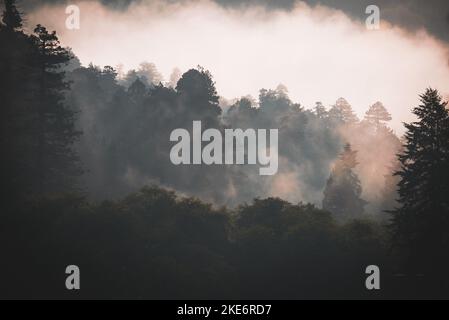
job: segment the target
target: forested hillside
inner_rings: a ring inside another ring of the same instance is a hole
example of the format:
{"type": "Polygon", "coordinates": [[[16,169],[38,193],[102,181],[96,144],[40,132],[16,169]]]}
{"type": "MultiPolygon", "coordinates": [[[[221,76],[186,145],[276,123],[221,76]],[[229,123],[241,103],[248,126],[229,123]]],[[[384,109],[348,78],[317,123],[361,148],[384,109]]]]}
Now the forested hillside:
{"type": "Polygon", "coordinates": [[[291,100],[286,86],[261,90],[257,98],[248,96],[227,100],[220,96],[210,72],[199,66],[164,81],[154,64],[143,62],[139,68],[121,75],[113,66],[82,66],[72,50],[61,46],[56,33],[38,24],[30,35],[23,30],[23,19],[13,0],[6,0],[0,28],[0,62],[1,148],[2,152],[1,181],[2,187],[0,237],[2,252],[0,297],[57,298],[266,298],[272,299],[325,298],[449,297],[449,118],[447,106],[437,91],[430,88],[421,94],[421,105],[411,107],[417,121],[406,124],[406,135],[400,138],[388,126],[391,116],[386,106],[377,101],[366,107],[366,113],[360,120],[347,100],[340,98],[332,106],[305,106],[291,100]],[[279,171],[274,176],[259,176],[257,166],[217,165],[174,166],[170,161],[170,132],[177,128],[190,128],[194,120],[200,120],[205,128],[279,129],[279,171]],[[83,271],[83,289],[78,293],[66,291],[63,286],[67,264],[77,264],[83,271]],[[372,264],[381,266],[383,291],[371,292],[365,289],[365,267],[372,264]]]}

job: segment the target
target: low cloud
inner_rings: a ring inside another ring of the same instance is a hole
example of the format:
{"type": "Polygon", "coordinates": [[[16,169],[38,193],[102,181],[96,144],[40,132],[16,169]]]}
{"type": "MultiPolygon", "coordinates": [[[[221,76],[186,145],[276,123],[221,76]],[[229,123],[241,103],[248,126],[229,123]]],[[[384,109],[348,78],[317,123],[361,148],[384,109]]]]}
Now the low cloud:
{"type": "Polygon", "coordinates": [[[289,11],[279,10],[267,10],[264,6],[223,7],[211,1],[161,2],[132,3],[126,10],[115,10],[96,2],[80,2],[81,14],[81,30],[68,30],[64,27],[66,16],[62,5],[41,6],[28,17],[29,26],[40,22],[57,31],[63,44],[71,47],[85,65],[91,62],[100,65],[123,65],[126,69],[135,68],[143,61],[153,61],[167,80],[175,66],[184,71],[199,64],[210,70],[217,84],[219,94],[229,99],[250,94],[256,97],[259,89],[276,87],[280,81],[288,87],[290,98],[310,108],[318,99],[328,106],[342,95],[352,104],[360,117],[373,101],[381,100],[392,113],[394,129],[399,133],[403,131],[401,122],[411,120],[410,108],[418,103],[418,94],[431,85],[447,95],[449,86],[448,47],[421,30],[413,34],[382,21],[381,30],[370,31],[361,23],[352,19],[340,11],[321,6],[311,7],[301,2],[289,11]]]}

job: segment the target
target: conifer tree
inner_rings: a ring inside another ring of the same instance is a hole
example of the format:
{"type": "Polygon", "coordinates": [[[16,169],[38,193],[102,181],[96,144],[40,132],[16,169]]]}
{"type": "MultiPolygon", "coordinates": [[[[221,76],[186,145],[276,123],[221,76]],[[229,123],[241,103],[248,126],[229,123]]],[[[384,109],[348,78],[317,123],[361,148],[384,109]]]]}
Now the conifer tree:
{"type": "Polygon", "coordinates": [[[194,111],[196,113],[196,117],[207,117],[215,120],[217,116],[221,115],[221,110],[219,106],[219,98],[211,73],[200,66],[198,69],[191,69],[182,75],[176,86],[176,90],[179,96],[181,103],[187,107],[190,111],[194,111]]]}
{"type": "Polygon", "coordinates": [[[4,1],[4,10],[0,24],[0,103],[2,115],[0,119],[0,148],[2,152],[2,164],[0,168],[0,181],[3,190],[2,194],[7,201],[14,199],[21,192],[26,193],[30,191],[31,163],[34,154],[30,147],[30,139],[33,135],[30,131],[33,121],[31,115],[30,106],[35,100],[34,93],[36,89],[36,84],[30,74],[35,68],[34,59],[36,51],[33,43],[28,36],[21,30],[22,18],[15,5],[15,1],[4,1]]]}
{"type": "Polygon", "coordinates": [[[383,187],[381,191],[381,207],[384,212],[388,212],[388,210],[394,210],[398,205],[397,199],[398,197],[398,184],[400,180],[397,174],[393,174],[400,169],[400,163],[397,159],[394,161],[387,167],[388,171],[384,178],[385,178],[383,187]]]}
{"type": "Polygon", "coordinates": [[[80,173],[77,156],[73,149],[73,145],[81,133],[75,129],[75,120],[76,112],[69,107],[64,101],[65,97],[65,91],[70,88],[64,77],[65,73],[61,70],[62,66],[70,61],[72,57],[70,52],[61,46],[55,32],[48,32],[44,26],[37,25],[33,39],[36,49],[35,63],[37,67],[31,76],[36,80],[36,98],[33,104],[33,114],[35,118],[33,130],[34,134],[36,161],[34,166],[36,187],[40,192],[58,190],[62,187],[67,187],[73,184],[73,178],[80,173]]]}
{"type": "Polygon", "coordinates": [[[357,152],[353,151],[350,144],[346,144],[343,151],[332,170],[324,191],[323,208],[336,215],[339,220],[358,217],[364,212],[364,207],[366,203],[361,197],[362,189],[360,181],[357,175],[353,170],[357,165],[356,156],[357,152]]]}
{"type": "Polygon", "coordinates": [[[4,7],[5,9],[2,16],[2,21],[4,25],[4,28],[11,31],[15,31],[22,28],[22,19],[21,15],[16,6],[16,1],[14,0],[4,0],[4,7]]]}
{"type": "Polygon", "coordinates": [[[431,262],[431,264],[445,262],[446,267],[449,266],[449,166],[449,114],[447,108],[447,102],[443,102],[437,90],[429,89],[421,97],[421,104],[413,109],[413,113],[417,116],[418,121],[406,124],[406,129],[404,151],[399,157],[401,168],[396,174],[401,178],[399,185],[399,208],[391,212],[393,216],[392,229],[396,246],[408,249],[414,266],[422,266],[431,262]]]}
{"type": "Polygon", "coordinates": [[[359,120],[357,116],[354,112],[351,106],[346,99],[342,98],[339,98],[336,102],[336,103],[329,111],[329,115],[331,119],[337,122],[348,124],[354,124],[358,122],[359,120]]]}
{"type": "Polygon", "coordinates": [[[326,117],[327,113],[325,106],[321,103],[323,102],[316,102],[315,109],[315,113],[318,118],[323,119],[326,117]]]}
{"type": "Polygon", "coordinates": [[[137,78],[128,89],[128,94],[132,97],[136,98],[140,98],[144,96],[147,89],[146,88],[143,82],[138,78],[137,78]]]}
{"type": "Polygon", "coordinates": [[[376,102],[376,103],[372,105],[366,113],[365,116],[365,120],[369,123],[375,125],[376,128],[379,128],[379,126],[384,124],[384,122],[387,122],[392,120],[391,115],[383,105],[381,102],[376,102]]]}

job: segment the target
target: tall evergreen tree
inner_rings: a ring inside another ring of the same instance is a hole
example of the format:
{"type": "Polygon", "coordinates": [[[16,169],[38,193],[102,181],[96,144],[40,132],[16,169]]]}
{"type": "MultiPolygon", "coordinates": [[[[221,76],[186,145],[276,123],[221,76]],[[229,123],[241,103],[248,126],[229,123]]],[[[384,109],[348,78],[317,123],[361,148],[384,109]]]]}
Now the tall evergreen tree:
{"type": "Polygon", "coordinates": [[[339,98],[336,102],[336,103],[329,111],[329,117],[333,120],[337,122],[348,124],[354,124],[358,122],[359,120],[357,116],[354,112],[351,106],[346,99],[342,98],[339,98]]]}
{"type": "Polygon", "coordinates": [[[385,122],[391,121],[392,120],[391,115],[383,105],[381,102],[376,102],[376,103],[372,105],[366,113],[365,116],[365,120],[369,123],[375,125],[376,127],[377,128],[385,122]]]}
{"type": "Polygon", "coordinates": [[[14,0],[4,0],[4,7],[5,9],[2,16],[2,21],[4,25],[4,26],[7,30],[16,31],[16,30],[21,28],[22,26],[22,19],[21,15],[16,6],[16,1],[14,0]]]}
{"type": "Polygon", "coordinates": [[[78,159],[72,146],[81,133],[75,130],[75,120],[76,112],[64,103],[65,92],[70,86],[64,79],[65,74],[60,68],[72,58],[70,51],[60,46],[55,31],[49,33],[44,26],[38,25],[34,30],[35,34],[32,38],[37,49],[35,58],[36,68],[32,75],[36,81],[36,99],[34,103],[35,124],[33,128],[35,140],[35,152],[36,156],[35,171],[35,184],[39,191],[53,191],[73,184],[73,178],[81,172],[77,163],[78,159]]]}
{"type": "Polygon", "coordinates": [[[387,174],[383,176],[385,177],[383,188],[381,191],[381,208],[386,212],[393,209],[398,206],[397,197],[398,199],[398,184],[400,180],[398,176],[394,173],[400,169],[400,162],[396,160],[389,165],[387,174]]]}
{"type": "Polygon", "coordinates": [[[135,98],[140,98],[144,96],[147,90],[143,82],[138,78],[131,84],[131,85],[128,89],[128,93],[132,98],[137,99],[135,98]]]}
{"type": "Polygon", "coordinates": [[[335,214],[339,220],[358,217],[364,212],[364,207],[367,203],[361,197],[362,189],[360,181],[357,175],[353,170],[358,165],[356,158],[357,151],[353,151],[350,144],[346,144],[343,151],[332,170],[324,191],[323,208],[335,214]]]}
{"type": "Polygon", "coordinates": [[[325,106],[321,103],[323,102],[316,102],[315,109],[315,113],[318,118],[323,119],[327,116],[327,112],[325,106]]]}
{"type": "Polygon", "coordinates": [[[2,152],[0,171],[0,181],[5,203],[16,198],[19,193],[26,193],[31,191],[31,164],[34,154],[30,147],[30,140],[33,135],[30,129],[34,123],[31,116],[31,106],[35,100],[36,83],[30,75],[35,69],[35,56],[36,52],[34,44],[27,35],[21,30],[22,18],[15,5],[15,1],[5,1],[2,23],[0,24],[0,104],[2,115],[0,119],[1,134],[0,139],[0,148],[2,152]]]}
{"type": "Polygon", "coordinates": [[[414,266],[423,268],[427,264],[445,263],[445,267],[449,266],[449,137],[449,114],[447,108],[447,102],[443,102],[437,90],[429,89],[421,96],[421,104],[413,109],[413,113],[417,116],[418,121],[406,124],[406,129],[404,151],[399,157],[401,168],[396,174],[402,179],[399,183],[399,203],[401,207],[393,211],[392,229],[396,245],[408,249],[414,266]]]}
{"type": "Polygon", "coordinates": [[[183,105],[188,108],[189,113],[194,113],[196,118],[201,117],[209,118],[213,122],[216,124],[217,118],[221,113],[221,109],[219,106],[219,99],[212,76],[209,71],[206,70],[199,66],[198,69],[191,69],[182,75],[176,86],[176,90],[183,105]]]}

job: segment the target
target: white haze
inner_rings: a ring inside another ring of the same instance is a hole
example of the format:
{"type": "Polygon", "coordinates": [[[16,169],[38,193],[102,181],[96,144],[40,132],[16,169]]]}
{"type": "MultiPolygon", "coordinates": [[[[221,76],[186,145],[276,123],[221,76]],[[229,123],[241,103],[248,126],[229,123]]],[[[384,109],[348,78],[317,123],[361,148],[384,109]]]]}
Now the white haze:
{"type": "Polygon", "coordinates": [[[71,46],[84,65],[92,62],[97,65],[124,65],[125,69],[135,68],[143,61],[153,61],[168,82],[172,70],[177,67],[184,71],[200,65],[211,71],[220,95],[229,99],[250,94],[256,97],[260,88],[275,88],[280,82],[288,87],[290,98],[306,107],[312,107],[317,100],[329,106],[342,96],[350,102],[360,117],[370,105],[380,99],[393,115],[393,128],[399,133],[403,133],[402,122],[411,120],[410,108],[418,103],[418,95],[430,86],[440,90],[446,97],[449,92],[448,48],[423,31],[414,35],[382,21],[381,30],[368,31],[362,23],[352,20],[342,12],[320,6],[314,8],[301,3],[292,11],[268,11],[260,7],[227,9],[208,1],[197,1],[169,4],[152,1],[132,5],[125,11],[112,10],[96,2],[79,2],[81,10],[81,29],[72,31],[65,28],[65,6],[52,6],[42,7],[28,16],[29,27],[39,22],[58,32],[63,45],[71,46]]]}

